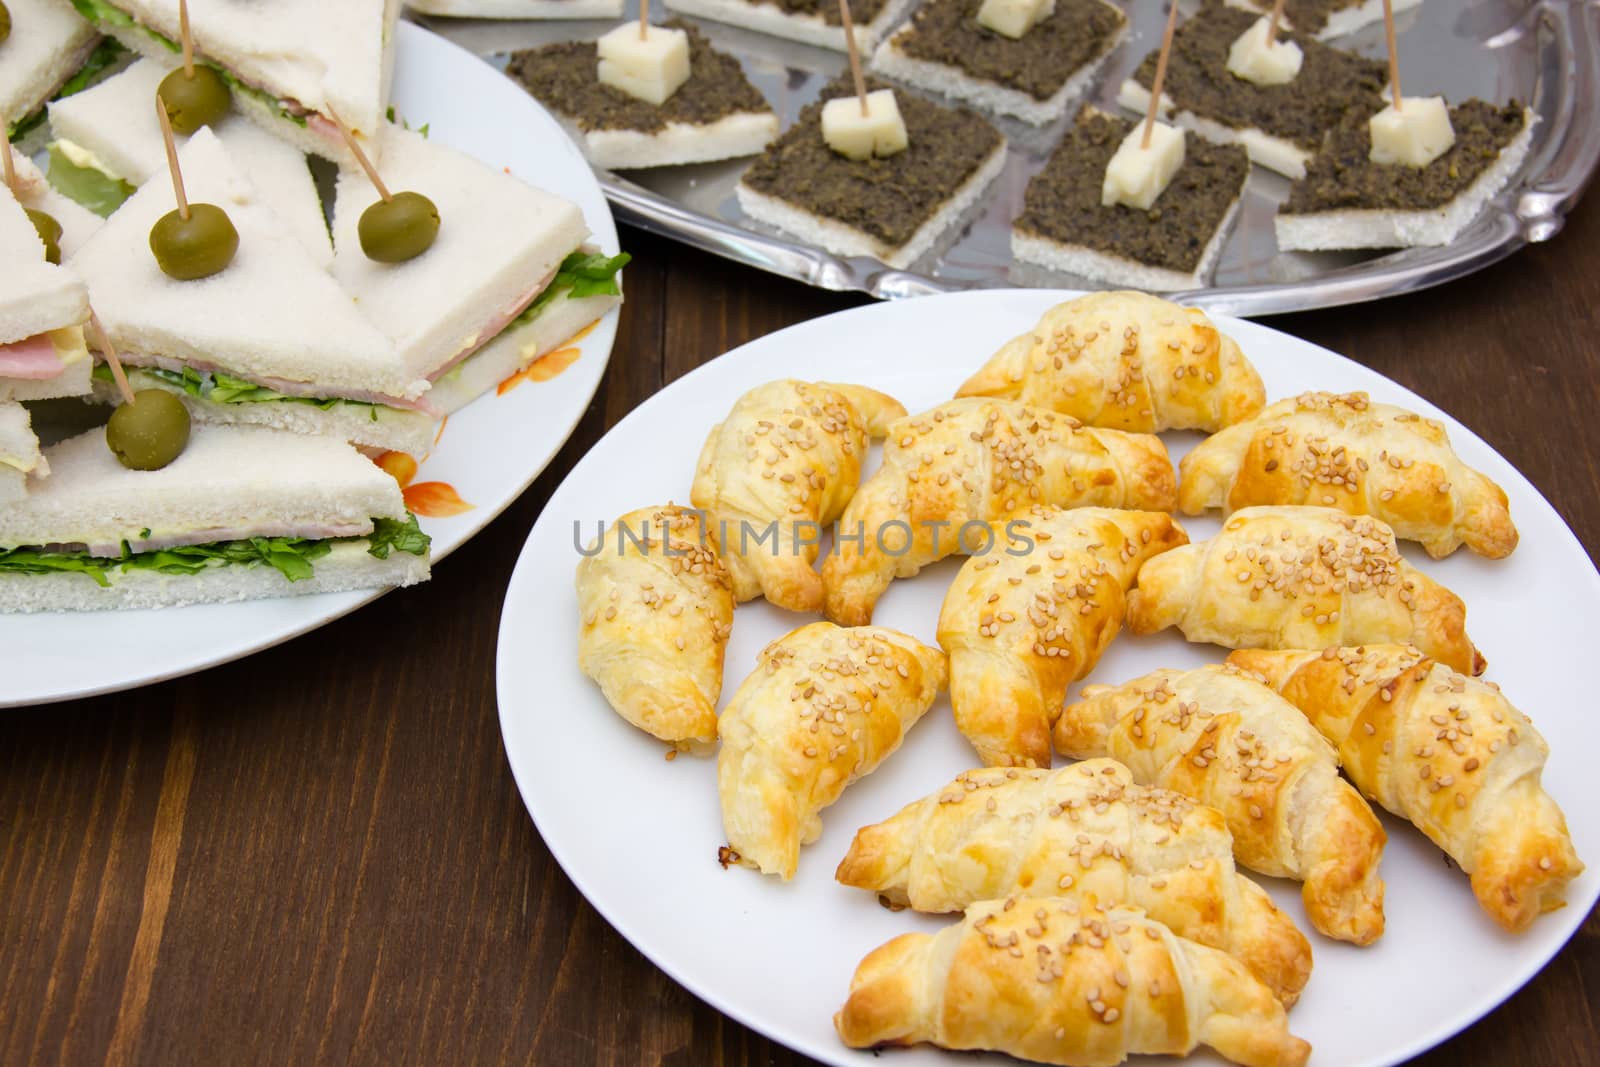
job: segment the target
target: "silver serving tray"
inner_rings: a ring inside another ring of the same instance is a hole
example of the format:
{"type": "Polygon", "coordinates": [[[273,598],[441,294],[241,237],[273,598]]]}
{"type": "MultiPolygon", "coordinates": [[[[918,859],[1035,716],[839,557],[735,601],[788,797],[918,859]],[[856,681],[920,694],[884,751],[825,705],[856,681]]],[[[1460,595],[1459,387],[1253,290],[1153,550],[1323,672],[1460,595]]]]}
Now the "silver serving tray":
{"type": "MultiPolygon", "coordinates": [[[[1522,172],[1451,246],[1386,253],[1282,253],[1276,247],[1272,218],[1289,182],[1257,166],[1209,287],[1175,296],[1225,314],[1260,315],[1376,300],[1453,280],[1557,234],[1600,159],[1600,0],[1429,0],[1399,18],[1402,82],[1411,94],[1444,93],[1452,102],[1474,96],[1500,103],[1514,96],[1530,103],[1539,118],[1522,172]]],[[[1009,224],[1022,210],[1024,189],[1061,137],[1070,116],[1050,127],[1038,128],[1007,120],[996,122],[1010,143],[1008,162],[978,215],[910,270],[895,270],[870,257],[841,258],[746,219],[733,191],[749,160],[598,175],[619,220],[745,264],[829,290],[858,290],[885,300],[962,289],[1015,286],[1095,287],[1081,279],[1013,266],[1009,251],[1009,224]]],[[[735,55],[787,125],[846,64],[844,55],[695,19],[718,47],[735,55]]],[[[611,22],[501,22],[422,19],[426,25],[501,65],[510,51],[564,39],[594,38],[611,22]]],[[[1132,23],[1123,42],[1098,74],[1089,98],[1113,111],[1118,86],[1161,37],[1164,4],[1122,0],[1132,23]]],[[[1374,57],[1384,56],[1383,29],[1378,24],[1334,43],[1374,57]]],[[[652,16],[668,17],[657,0],[652,16]]]]}

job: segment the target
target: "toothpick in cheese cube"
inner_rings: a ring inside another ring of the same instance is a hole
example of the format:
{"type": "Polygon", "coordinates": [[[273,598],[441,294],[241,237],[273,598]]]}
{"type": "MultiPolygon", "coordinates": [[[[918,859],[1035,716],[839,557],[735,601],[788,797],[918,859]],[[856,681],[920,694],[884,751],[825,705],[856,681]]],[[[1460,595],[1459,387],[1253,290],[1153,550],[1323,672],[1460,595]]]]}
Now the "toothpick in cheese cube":
{"type": "Polygon", "coordinates": [[[1233,42],[1226,66],[1228,71],[1237,77],[1260,86],[1282,85],[1293,81],[1300,71],[1304,54],[1298,45],[1281,37],[1269,43],[1270,16],[1263,16],[1233,42]]]}
{"type": "Polygon", "coordinates": [[[1450,149],[1456,141],[1446,102],[1438,96],[1425,98],[1403,97],[1399,109],[1392,104],[1369,119],[1371,142],[1370,160],[1378,164],[1401,164],[1418,168],[1425,167],[1450,149]]]}
{"type": "Polygon", "coordinates": [[[1020,39],[1035,25],[1052,15],[1055,9],[1055,0],[984,0],[976,17],[980,25],[1010,39],[1020,39]]]}
{"type": "Polygon", "coordinates": [[[601,83],[610,85],[638,99],[660,106],[687,81],[690,75],[690,54],[687,34],[681,30],[652,25],[641,31],[641,24],[631,21],[610,31],[598,40],[598,76],[601,83]]]}
{"type": "Polygon", "coordinates": [[[824,104],[821,124],[823,137],[830,148],[841,155],[856,160],[890,156],[906,148],[909,144],[907,131],[892,89],[881,89],[866,94],[866,115],[862,113],[861,98],[853,95],[831,99],[824,104]]]}
{"type": "Polygon", "coordinates": [[[1140,122],[1126,137],[1108,164],[1102,188],[1101,205],[1108,207],[1120,204],[1147,211],[1162,194],[1185,161],[1185,137],[1183,129],[1157,121],[1152,125],[1149,146],[1142,145],[1145,124],[1140,122]]]}

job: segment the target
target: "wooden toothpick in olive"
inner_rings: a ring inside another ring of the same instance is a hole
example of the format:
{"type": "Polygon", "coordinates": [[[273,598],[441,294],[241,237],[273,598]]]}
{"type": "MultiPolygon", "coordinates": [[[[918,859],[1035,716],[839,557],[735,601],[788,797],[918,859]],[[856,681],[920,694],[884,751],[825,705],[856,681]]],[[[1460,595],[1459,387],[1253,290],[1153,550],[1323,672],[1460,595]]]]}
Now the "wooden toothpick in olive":
{"type": "Polygon", "coordinates": [[[9,38],[12,26],[12,21],[10,12],[3,0],[0,0],[0,43],[4,43],[9,38]]]}
{"type": "Polygon", "coordinates": [[[113,412],[106,426],[107,445],[122,465],[130,469],[146,471],[163,468],[181,456],[190,438],[191,423],[188,411],[175,395],[159,389],[145,389],[136,393],[132,401],[121,404],[113,412]]]}
{"type": "Polygon", "coordinates": [[[149,240],[151,249],[162,271],[172,278],[180,280],[196,280],[219,273],[230,264],[239,246],[238,232],[223,209],[208,203],[189,203],[183,184],[171,127],[164,103],[158,98],[156,108],[164,138],[177,206],[175,210],[161,217],[152,228],[149,240]]]}
{"type": "Polygon", "coordinates": [[[437,207],[427,196],[410,190],[392,194],[347,126],[330,107],[330,114],[352,153],[379,194],[380,200],[366,208],[358,223],[358,237],[364,254],[376,262],[394,264],[407,261],[420,255],[433,245],[442,222],[437,207]]]}
{"type": "Polygon", "coordinates": [[[26,209],[26,213],[45,248],[47,262],[59,265],[62,257],[60,245],[63,229],[60,223],[48,213],[33,209],[26,209]]]}
{"type": "Polygon", "coordinates": [[[231,97],[227,85],[217,70],[207,66],[196,67],[193,60],[193,45],[186,0],[179,0],[179,14],[182,66],[168,74],[159,85],[158,94],[169,116],[172,128],[186,135],[223,118],[231,107],[231,97]]]}
{"type": "Polygon", "coordinates": [[[144,390],[134,394],[114,347],[98,317],[91,310],[88,331],[102,357],[108,365],[123,401],[113,412],[105,431],[107,446],[124,467],[137,470],[155,470],[167,466],[183,452],[189,440],[191,429],[189,412],[176,396],[158,389],[144,390]]]}

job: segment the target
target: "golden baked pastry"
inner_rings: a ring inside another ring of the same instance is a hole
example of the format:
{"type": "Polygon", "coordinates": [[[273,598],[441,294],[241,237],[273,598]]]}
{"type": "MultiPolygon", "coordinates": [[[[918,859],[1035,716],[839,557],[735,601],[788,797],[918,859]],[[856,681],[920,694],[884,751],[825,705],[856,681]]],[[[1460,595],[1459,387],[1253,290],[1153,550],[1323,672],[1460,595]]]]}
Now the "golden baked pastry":
{"type": "Polygon", "coordinates": [[[724,556],[740,603],[764,595],[770,602],[792,611],[818,612],[823,604],[822,581],[813,568],[819,550],[820,529],[837,518],[856,489],[871,437],[881,437],[889,424],[907,413],[893,398],[865,387],[784,379],[764,384],[742,395],[725,420],[711,429],[698,460],[690,500],[718,520],[724,556]]]}
{"type": "Polygon", "coordinates": [[[937,640],[950,656],[951,698],[957,724],[986,765],[1050,766],[1050,730],[1070,684],[1088,674],[1122,626],[1127,592],[1144,561],[1189,540],[1167,513],[1089,508],[1066,510],[1038,505],[1021,515],[1008,536],[1004,526],[994,529],[995,550],[967,561],[946,594],[939,619],[937,640]]]}
{"type": "Polygon", "coordinates": [[[580,610],[579,665],[584,674],[598,683],[609,704],[627,721],[661,739],[681,746],[714,741],[717,731],[716,708],[721,689],[724,652],[731,630],[734,604],[731,583],[712,534],[695,511],[670,505],[631,511],[604,530],[600,543],[578,564],[576,582],[580,610]]]}
{"type": "Polygon", "coordinates": [[[1263,874],[1301,880],[1307,913],[1314,927],[1328,937],[1368,945],[1383,933],[1383,884],[1377,873],[1386,833],[1367,803],[1340,775],[1337,752],[1292,705],[1267,686],[1237,670],[1214,664],[1188,671],[1159,670],[1119,686],[1087,686],[1077,703],[1065,707],[1054,732],[1057,749],[1074,758],[1109,756],[1127,765],[1138,783],[1174,790],[1219,810],[1228,822],[1238,863],[1263,874]]]}
{"type": "Polygon", "coordinates": [[[1502,559],[1519,541],[1503,488],[1461,461],[1452,448],[1442,424],[1397,407],[1370,401],[1365,393],[1308,392],[1279,402],[1202,442],[1182,460],[1179,502],[1182,512],[1195,516],[1212,507],[1232,511],[1255,505],[1309,505],[1334,507],[1351,514],[1373,515],[1390,526],[1398,538],[1419,542],[1434,559],[1447,556],[1463,544],[1483,556],[1502,559]]]}
{"type": "Polygon", "coordinates": [[[1392,532],[1379,520],[1320,507],[1250,507],[1228,517],[1218,537],[1160,555],[1141,568],[1136,589],[1128,596],[1128,626],[1134,634],[1149,634],[1176,625],[1188,640],[1236,648],[1311,649],[1382,642],[1408,642],[1455,668],[1479,675],[1486,665],[1465,632],[1465,606],[1455,594],[1416,569],[1400,555],[1392,532]]]}
{"type": "Polygon", "coordinates": [[[1097,907],[1135,905],[1180,936],[1233,954],[1289,1007],[1297,997],[1312,971],[1311,947],[1293,923],[1259,886],[1235,870],[1232,839],[1222,815],[1177,793],[1135,784],[1130,770],[1111,759],[1093,759],[1057,770],[990,768],[970,771],[885,821],[860,830],[835,875],[842,884],[876,891],[891,902],[927,912],[960,912],[974,903],[1020,893],[1047,893],[1097,907]]]}
{"type": "Polygon", "coordinates": [[[1009,342],[957,391],[957,397],[986,396],[1020,401],[1071,416],[1089,425],[1143,433],[1192,428],[1210,433],[1254,415],[1266,403],[1263,382],[1232,339],[1221,333],[1202,311],[1139,292],[1111,291],[1086,294],[1048,310],[1033,329],[1009,342]]]}
{"type": "Polygon", "coordinates": [[[1494,685],[1465,676],[1409,647],[1377,645],[1310,652],[1241,651],[1230,656],[1230,662],[1263,678],[1303,712],[1339,750],[1346,774],[1367,796],[1419,828],[1470,876],[1473,891],[1483,908],[1508,931],[1524,930],[1540,913],[1562,907],[1564,887],[1582,871],[1561,810],[1540,784],[1549,747],[1530,721],[1494,685]]]}
{"type": "Polygon", "coordinates": [[[1075,419],[1010,401],[975,398],[950,401],[924,413],[899,420],[888,431],[881,468],[863,483],[844,511],[835,544],[822,569],[828,618],[854,626],[869,622],[876,601],[894,578],[912,576],[925,566],[953,554],[974,554],[992,525],[1016,517],[1034,505],[1087,506],[1171,512],[1176,504],[1176,476],[1165,447],[1157,437],[1082,427],[1075,419]]]}
{"type": "Polygon", "coordinates": [[[1135,908],[1094,909],[1070,898],[1016,896],[972,905],[963,920],[935,934],[910,933],[891,940],[866,956],[853,975],[848,999],[833,1021],[844,1044],[858,1048],[926,1042],[950,1049],[992,1049],[1037,1062],[1064,1065],[1115,1065],[1134,1053],[1183,1055],[1204,1044],[1233,1061],[1255,1067],[1298,1067],[1310,1057],[1310,1045],[1289,1033],[1285,1007],[1231,955],[1182,938],[1135,908]]]}
{"type": "Polygon", "coordinates": [[[796,871],[800,846],[815,840],[821,831],[820,810],[837,800],[848,785],[872,771],[898,748],[906,733],[929,708],[948,679],[945,654],[895,630],[868,627],[849,629],[819,621],[800,628],[767,646],[759,655],[757,667],[733,695],[719,724],[718,782],[724,826],[732,854],[728,859],[789,880],[796,871]]]}

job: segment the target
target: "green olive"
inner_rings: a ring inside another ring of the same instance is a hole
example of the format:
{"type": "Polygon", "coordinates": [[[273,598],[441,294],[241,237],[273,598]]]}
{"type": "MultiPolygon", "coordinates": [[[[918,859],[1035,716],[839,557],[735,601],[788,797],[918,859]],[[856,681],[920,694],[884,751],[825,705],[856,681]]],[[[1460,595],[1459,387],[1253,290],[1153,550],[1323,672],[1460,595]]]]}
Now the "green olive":
{"type": "Polygon", "coordinates": [[[239,234],[222,208],[206,203],[189,204],[190,216],[186,221],[176,209],[157,221],[150,234],[150,246],[163,272],[177,280],[193,280],[208,277],[225,269],[232,260],[239,246],[239,234]]]}
{"type": "Polygon", "coordinates": [[[61,251],[59,243],[63,230],[59,222],[52,216],[42,211],[27,208],[26,212],[45,248],[47,262],[54,264],[61,264],[61,251]]]}
{"type": "Polygon", "coordinates": [[[228,86],[217,71],[206,65],[196,65],[191,76],[181,66],[168,74],[159,85],[158,94],[163,102],[174,131],[181,134],[190,134],[223,118],[229,112],[231,101],[228,86]]]}
{"type": "Polygon", "coordinates": [[[12,25],[11,15],[3,0],[0,0],[0,43],[5,42],[10,36],[12,25]]]}
{"type": "Polygon", "coordinates": [[[359,221],[358,232],[363,251],[372,260],[385,263],[403,263],[423,253],[434,243],[440,224],[438,209],[430,199],[418,192],[398,192],[388,201],[379,200],[364,211],[359,221]]]}
{"type": "Polygon", "coordinates": [[[167,466],[182,454],[190,438],[190,416],[182,402],[173,394],[157,389],[146,389],[135,393],[133,404],[125,403],[116,407],[106,427],[107,445],[123,466],[135,470],[156,470],[167,466]]]}

